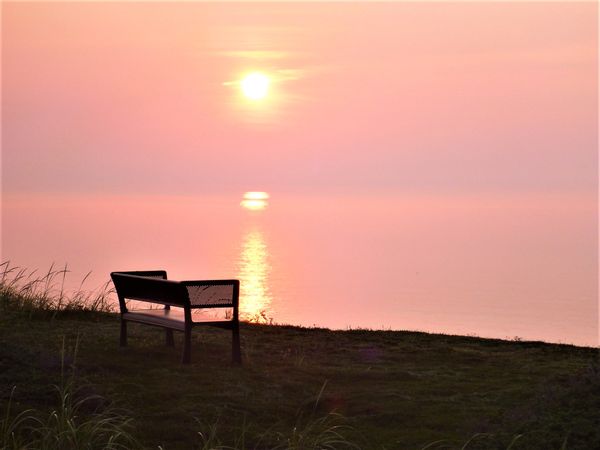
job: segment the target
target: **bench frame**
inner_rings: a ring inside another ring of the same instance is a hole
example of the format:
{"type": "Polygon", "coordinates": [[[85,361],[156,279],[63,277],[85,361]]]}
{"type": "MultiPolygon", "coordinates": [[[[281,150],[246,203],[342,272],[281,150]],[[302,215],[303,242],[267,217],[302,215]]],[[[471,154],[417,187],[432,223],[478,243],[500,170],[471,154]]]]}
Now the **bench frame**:
{"type": "Polygon", "coordinates": [[[149,271],[126,271],[112,272],[111,277],[119,300],[121,324],[120,333],[120,346],[127,346],[127,322],[133,322],[165,328],[166,332],[166,346],[174,346],[174,340],[173,331],[184,331],[184,343],[182,359],[182,363],[187,364],[191,362],[191,334],[193,326],[212,326],[232,330],[232,363],[241,364],[241,356],[239,330],[239,280],[207,280],[175,281],[167,279],[167,272],[163,270],[151,270],[149,271]],[[213,286],[222,285],[232,286],[232,294],[231,303],[197,304],[191,302],[188,287],[193,286],[213,286]],[[193,322],[192,310],[206,308],[233,308],[232,320],[210,319],[199,322],[193,322]],[[136,313],[136,310],[128,311],[126,299],[164,305],[164,309],[158,309],[155,314],[147,315],[136,313]],[[183,320],[179,318],[170,316],[171,306],[183,309],[183,320]]]}

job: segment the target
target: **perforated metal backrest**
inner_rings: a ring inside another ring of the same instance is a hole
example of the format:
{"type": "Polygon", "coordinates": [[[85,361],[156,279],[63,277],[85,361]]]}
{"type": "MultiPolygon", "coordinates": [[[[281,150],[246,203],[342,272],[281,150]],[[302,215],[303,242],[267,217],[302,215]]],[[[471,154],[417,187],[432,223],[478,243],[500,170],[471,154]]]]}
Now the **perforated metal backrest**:
{"type": "MultiPolygon", "coordinates": [[[[121,306],[122,311],[126,310],[124,303],[124,299],[138,300],[166,305],[178,306],[182,307],[189,306],[189,299],[186,287],[178,281],[172,281],[159,277],[157,273],[153,275],[149,276],[132,275],[131,273],[113,272],[111,275],[121,306]]],[[[166,271],[164,275],[166,279],[166,271]]]]}
{"type": "Polygon", "coordinates": [[[182,282],[187,288],[189,300],[192,306],[213,307],[233,307],[238,305],[239,280],[215,280],[213,281],[188,281],[182,282]]]}

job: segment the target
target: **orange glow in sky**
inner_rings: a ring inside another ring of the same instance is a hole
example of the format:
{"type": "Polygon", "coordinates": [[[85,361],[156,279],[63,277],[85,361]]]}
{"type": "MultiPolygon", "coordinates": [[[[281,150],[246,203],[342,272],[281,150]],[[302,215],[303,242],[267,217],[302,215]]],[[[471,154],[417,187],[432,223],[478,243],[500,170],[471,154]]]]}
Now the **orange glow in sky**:
{"type": "Polygon", "coordinates": [[[288,308],[283,319],[310,326],[322,318],[325,326],[396,326],[497,336],[515,335],[570,340],[555,330],[594,318],[598,331],[598,2],[475,1],[425,2],[6,2],[2,3],[2,133],[2,258],[43,270],[47,261],[66,262],[81,270],[93,269],[100,283],[112,269],[178,265],[179,274],[232,274],[235,259],[247,315],[281,307],[288,308]],[[521,317],[524,333],[514,328],[512,317],[521,317]],[[223,249],[237,241],[235,257],[223,249]],[[390,278],[402,280],[398,288],[388,288],[390,278]]]}
{"type": "Polygon", "coordinates": [[[213,2],[140,3],[124,2],[5,2],[3,9],[2,51],[3,192],[105,192],[107,186],[119,193],[159,191],[165,193],[241,192],[266,179],[272,192],[432,192],[597,191],[597,7],[594,3],[479,2],[301,3],[291,2],[234,4],[213,2]]]}

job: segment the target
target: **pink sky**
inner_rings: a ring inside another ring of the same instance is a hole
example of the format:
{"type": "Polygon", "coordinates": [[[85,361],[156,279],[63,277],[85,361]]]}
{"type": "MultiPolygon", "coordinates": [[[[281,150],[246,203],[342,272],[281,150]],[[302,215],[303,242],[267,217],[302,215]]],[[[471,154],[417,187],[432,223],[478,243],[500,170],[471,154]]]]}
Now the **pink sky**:
{"type": "Polygon", "coordinates": [[[131,193],[202,194],[256,189],[277,192],[499,192],[540,192],[597,193],[598,83],[597,5],[593,3],[332,3],[259,4],[175,3],[98,3],[4,3],[2,20],[3,134],[3,189],[5,193],[131,193]],[[249,69],[260,69],[274,77],[272,97],[258,108],[243,103],[235,87],[229,84],[249,69]]]}
{"type": "Polygon", "coordinates": [[[41,271],[55,261],[81,271],[94,270],[93,283],[104,282],[111,269],[167,267],[175,278],[205,276],[242,278],[245,298],[268,298],[277,320],[312,325],[317,310],[329,326],[383,326],[596,344],[598,335],[598,5],[592,2],[286,3],[6,2],[2,4],[2,241],[4,258],[41,271]],[[272,90],[264,101],[250,102],[240,94],[238,82],[250,70],[260,70],[272,78],[272,90]],[[268,191],[270,206],[257,215],[239,207],[242,192],[268,191]],[[339,298],[341,284],[351,287],[339,298]],[[344,315],[337,314],[342,300],[344,315]]]}

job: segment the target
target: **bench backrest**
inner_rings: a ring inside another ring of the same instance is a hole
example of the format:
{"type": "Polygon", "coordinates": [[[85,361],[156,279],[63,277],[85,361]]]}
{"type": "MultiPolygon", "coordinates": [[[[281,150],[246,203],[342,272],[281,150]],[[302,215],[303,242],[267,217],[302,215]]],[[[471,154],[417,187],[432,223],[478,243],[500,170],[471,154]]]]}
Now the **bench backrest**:
{"type": "Polygon", "coordinates": [[[239,302],[239,280],[231,279],[223,279],[221,280],[208,280],[182,281],[188,292],[188,296],[192,307],[213,308],[234,307],[232,308],[237,309],[239,302]]]}
{"type": "Polygon", "coordinates": [[[110,274],[120,301],[121,312],[126,312],[125,299],[137,300],[165,305],[184,307],[189,307],[190,303],[187,289],[181,282],[166,280],[166,272],[162,271],[151,271],[147,272],[114,272],[110,274]]]}
{"type": "Polygon", "coordinates": [[[134,275],[146,277],[163,279],[167,279],[167,272],[164,270],[151,270],[149,271],[124,271],[112,272],[115,273],[129,275],[134,275]]]}

